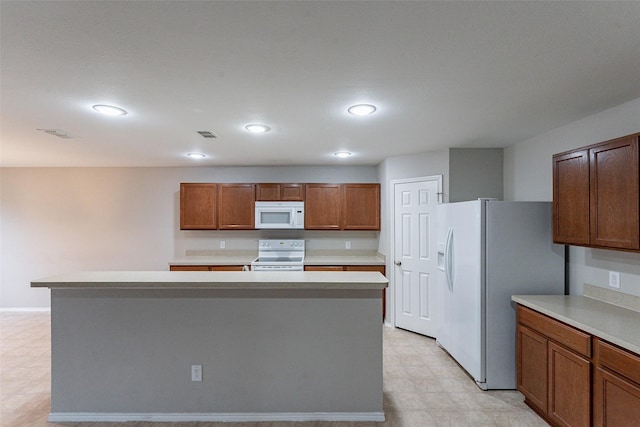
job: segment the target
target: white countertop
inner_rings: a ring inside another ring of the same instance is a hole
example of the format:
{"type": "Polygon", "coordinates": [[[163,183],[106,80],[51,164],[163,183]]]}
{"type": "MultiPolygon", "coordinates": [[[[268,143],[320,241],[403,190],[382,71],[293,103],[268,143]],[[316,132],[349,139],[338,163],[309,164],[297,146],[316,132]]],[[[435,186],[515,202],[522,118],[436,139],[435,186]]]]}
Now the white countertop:
{"type": "Polygon", "coordinates": [[[388,281],[383,275],[377,272],[217,272],[197,271],[181,272],[159,271],[88,271],[86,272],[74,272],[32,281],[30,287],[59,288],[76,288],[95,289],[99,288],[116,289],[286,289],[356,289],[360,290],[383,289],[387,287],[388,281]]]}
{"type": "Polygon", "coordinates": [[[640,312],[624,308],[594,299],[582,296],[536,295],[513,295],[512,300],[522,305],[610,342],[635,353],[640,354],[640,312]]]}

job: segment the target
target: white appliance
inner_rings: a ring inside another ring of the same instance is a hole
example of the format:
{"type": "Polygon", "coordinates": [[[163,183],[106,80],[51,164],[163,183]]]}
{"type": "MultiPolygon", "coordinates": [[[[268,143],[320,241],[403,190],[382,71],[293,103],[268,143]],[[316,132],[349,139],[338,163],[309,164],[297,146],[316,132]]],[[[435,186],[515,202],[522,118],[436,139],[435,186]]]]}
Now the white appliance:
{"type": "Polygon", "coordinates": [[[266,239],[264,240],[259,240],[259,244],[258,257],[251,264],[252,271],[303,271],[304,267],[305,245],[305,240],[282,240],[266,239]]]}
{"type": "Polygon", "coordinates": [[[516,337],[515,304],[510,300],[513,294],[565,294],[565,273],[564,246],[552,244],[552,204],[548,202],[507,202],[487,200],[468,201],[438,205],[438,275],[436,296],[438,303],[436,341],[470,374],[481,389],[516,389],[515,345],[516,337]]]}
{"type": "Polygon", "coordinates": [[[304,202],[255,202],[255,229],[304,229],[304,202]]]}

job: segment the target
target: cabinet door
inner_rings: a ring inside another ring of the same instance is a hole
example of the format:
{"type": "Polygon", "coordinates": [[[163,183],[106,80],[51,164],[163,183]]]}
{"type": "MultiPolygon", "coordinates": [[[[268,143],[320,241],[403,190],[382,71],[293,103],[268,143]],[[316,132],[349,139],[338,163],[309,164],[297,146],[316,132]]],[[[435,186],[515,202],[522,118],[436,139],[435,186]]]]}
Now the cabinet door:
{"type": "Polygon", "coordinates": [[[280,184],[275,184],[263,183],[261,184],[256,184],[256,201],[280,201],[280,184]]]}
{"type": "Polygon", "coordinates": [[[582,150],[574,152],[553,155],[553,234],[554,242],[566,244],[589,245],[589,161],[588,150],[582,150]]]}
{"type": "Polygon", "coordinates": [[[180,229],[184,230],[217,229],[217,188],[216,184],[206,183],[181,183],[180,188],[180,229]]]}
{"type": "Polygon", "coordinates": [[[261,183],[256,185],[256,200],[261,201],[304,201],[304,184],[285,184],[265,183],[261,183]]]}
{"type": "Polygon", "coordinates": [[[606,370],[598,367],[595,372],[594,383],[594,419],[593,425],[596,427],[606,426],[613,427],[622,427],[638,425],[640,421],[640,387],[636,384],[625,379],[606,370]]]}
{"type": "Polygon", "coordinates": [[[254,219],[255,213],[255,184],[219,184],[219,195],[218,199],[219,205],[219,229],[254,229],[255,225],[254,219]]]}
{"type": "Polygon", "coordinates": [[[342,186],[339,184],[306,184],[305,191],[305,229],[319,229],[338,230],[341,228],[342,208],[342,186]]]}
{"type": "Polygon", "coordinates": [[[547,413],[548,401],[548,340],[543,336],[520,324],[517,324],[517,339],[516,343],[517,359],[517,388],[525,397],[528,402],[543,413],[547,413]]]}
{"type": "Polygon", "coordinates": [[[590,396],[591,374],[591,365],[590,361],[552,342],[549,342],[549,392],[548,415],[550,419],[559,425],[578,427],[589,427],[591,419],[591,403],[590,396]]]}
{"type": "Polygon", "coordinates": [[[303,184],[280,184],[280,199],[283,201],[304,201],[304,190],[305,188],[303,184]]]}
{"type": "Polygon", "coordinates": [[[594,375],[593,406],[594,426],[626,426],[637,425],[640,419],[640,356],[617,347],[601,340],[596,340],[595,350],[597,368],[594,375]]]}
{"type": "Polygon", "coordinates": [[[590,163],[590,177],[591,199],[590,207],[591,239],[591,245],[615,248],[640,250],[639,200],[638,135],[612,140],[589,149],[590,163]]]}
{"type": "Polygon", "coordinates": [[[380,188],[379,184],[344,184],[343,189],[343,221],[342,228],[346,230],[380,230],[380,188]]]}

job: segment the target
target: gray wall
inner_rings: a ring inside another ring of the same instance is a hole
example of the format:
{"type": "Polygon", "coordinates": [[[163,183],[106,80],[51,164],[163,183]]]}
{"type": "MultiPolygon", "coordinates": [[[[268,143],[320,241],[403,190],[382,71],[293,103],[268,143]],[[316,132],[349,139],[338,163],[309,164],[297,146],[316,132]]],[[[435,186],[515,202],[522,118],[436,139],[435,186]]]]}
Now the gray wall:
{"type": "MultiPolygon", "coordinates": [[[[504,153],[504,165],[505,199],[512,200],[552,201],[552,154],[584,146],[640,131],[640,98],[635,100],[596,114],[507,148],[504,153]]],[[[621,292],[640,296],[640,254],[606,250],[571,247],[569,257],[570,290],[572,294],[582,294],[583,283],[608,288],[608,270],[621,272],[621,292]]]]}
{"type": "Polygon", "coordinates": [[[480,198],[492,198],[503,199],[503,148],[450,148],[449,153],[449,202],[455,202],[473,200],[480,198]]]}
{"type": "Polygon", "coordinates": [[[64,419],[64,413],[141,414],[274,414],[285,418],[295,413],[321,417],[326,413],[345,416],[367,414],[378,419],[383,409],[382,330],[380,326],[380,292],[376,290],[285,289],[281,290],[108,289],[54,289],[52,305],[52,414],[64,419]],[[202,382],[191,382],[190,365],[202,365],[202,382]]]}
{"type": "MultiPolygon", "coordinates": [[[[257,239],[268,236],[256,231],[237,232],[219,231],[179,231],[179,182],[378,182],[377,167],[196,167],[191,168],[4,168],[0,169],[0,308],[49,307],[49,291],[45,289],[30,289],[30,280],[76,270],[167,270],[169,260],[186,255],[186,250],[219,249],[219,240],[226,240],[228,250],[257,249],[257,239]]],[[[344,239],[352,240],[352,250],[378,250],[378,232],[338,232],[329,233],[305,232],[295,236],[308,239],[309,249],[344,249],[344,239]]]]}

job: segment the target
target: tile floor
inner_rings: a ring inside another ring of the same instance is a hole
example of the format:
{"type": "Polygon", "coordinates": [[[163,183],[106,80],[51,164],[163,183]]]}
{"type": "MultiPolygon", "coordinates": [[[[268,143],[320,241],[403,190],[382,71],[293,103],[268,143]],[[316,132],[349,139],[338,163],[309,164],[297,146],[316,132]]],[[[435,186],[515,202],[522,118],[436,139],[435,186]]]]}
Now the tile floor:
{"type": "MultiPolygon", "coordinates": [[[[447,354],[436,345],[434,340],[402,330],[384,327],[384,407],[386,421],[381,423],[314,422],[294,423],[265,422],[259,423],[155,423],[141,422],[116,424],[120,426],[151,427],[161,426],[184,427],[276,427],[280,426],[321,427],[370,427],[397,426],[406,427],[453,426],[544,426],[548,425],[524,405],[522,396],[517,391],[481,391],[447,354]]],[[[0,320],[0,427],[68,426],[73,427],[106,426],[112,423],[66,423],[62,424],[46,423],[50,405],[50,313],[29,313],[1,312],[0,320]]]]}

